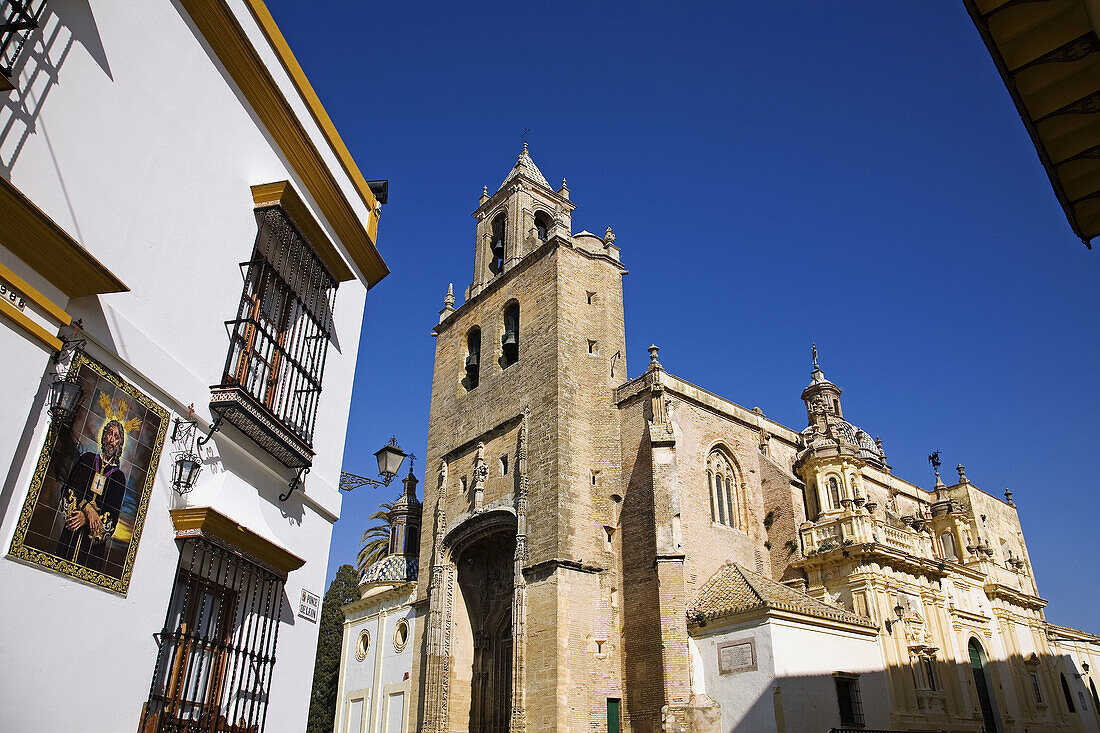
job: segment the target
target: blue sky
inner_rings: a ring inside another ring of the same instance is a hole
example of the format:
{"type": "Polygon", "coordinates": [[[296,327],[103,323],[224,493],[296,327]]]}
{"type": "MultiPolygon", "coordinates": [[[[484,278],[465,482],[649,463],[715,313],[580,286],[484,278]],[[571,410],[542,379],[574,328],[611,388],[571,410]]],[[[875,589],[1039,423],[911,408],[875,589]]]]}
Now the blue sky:
{"type": "MultiPolygon", "coordinates": [[[[449,281],[460,294],[471,278],[475,207],[483,185],[494,191],[514,163],[526,128],[531,155],[553,185],[567,177],[575,204],[574,230],[614,228],[629,273],[624,282],[629,375],[639,374],[655,341],[668,371],[798,429],[806,424],[799,395],[809,378],[809,344],[817,341],[825,374],[844,389],[845,417],[882,439],[896,474],[927,488],[933,482],[926,455],[940,449],[949,480],[962,462],[972,482],[998,496],[1013,489],[1049,621],[1100,631],[1096,535],[1100,398],[1093,382],[1100,358],[1096,294],[1100,252],[1089,252],[1072,234],[1001,80],[961,2],[731,3],[326,3],[324,12],[301,13],[301,3],[273,0],[267,3],[367,179],[389,178],[390,202],[383,211],[378,244],[393,273],[368,295],[344,469],[374,477],[374,451],[394,433],[408,451],[424,456],[434,347],[430,332],[449,281]]],[[[333,536],[329,575],[355,556],[359,536],[380,500],[398,496],[397,483],[384,490],[362,488],[347,496],[333,536]]]]}

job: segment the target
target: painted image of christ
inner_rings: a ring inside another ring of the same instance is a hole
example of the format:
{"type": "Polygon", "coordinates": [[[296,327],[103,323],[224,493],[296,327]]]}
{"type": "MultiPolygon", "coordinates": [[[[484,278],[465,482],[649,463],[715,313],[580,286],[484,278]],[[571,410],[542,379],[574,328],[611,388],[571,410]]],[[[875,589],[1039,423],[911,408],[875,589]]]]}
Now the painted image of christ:
{"type": "Polygon", "coordinates": [[[83,452],[73,465],[62,485],[59,510],[65,523],[57,542],[56,554],[64,559],[97,571],[102,570],[108,541],[113,535],[120,516],[126,492],[126,477],[119,464],[125,444],[126,425],[113,418],[105,424],[100,437],[100,450],[83,452]]]}
{"type": "Polygon", "coordinates": [[[65,380],[79,387],[80,395],[72,412],[50,423],[17,525],[9,556],[124,595],[129,583],[169,421],[168,412],[138,388],[121,378],[85,352],[76,352],[65,380]]]}

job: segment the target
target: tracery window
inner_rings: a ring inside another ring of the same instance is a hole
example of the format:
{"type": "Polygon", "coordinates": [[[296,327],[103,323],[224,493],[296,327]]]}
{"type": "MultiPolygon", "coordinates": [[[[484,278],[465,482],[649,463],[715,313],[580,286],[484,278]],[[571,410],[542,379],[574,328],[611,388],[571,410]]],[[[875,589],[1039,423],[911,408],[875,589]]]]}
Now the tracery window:
{"type": "Polygon", "coordinates": [[[738,518],[740,513],[737,476],[732,460],[721,450],[716,449],[710,453],[707,463],[707,488],[710,499],[712,522],[731,527],[740,527],[738,518]]]}

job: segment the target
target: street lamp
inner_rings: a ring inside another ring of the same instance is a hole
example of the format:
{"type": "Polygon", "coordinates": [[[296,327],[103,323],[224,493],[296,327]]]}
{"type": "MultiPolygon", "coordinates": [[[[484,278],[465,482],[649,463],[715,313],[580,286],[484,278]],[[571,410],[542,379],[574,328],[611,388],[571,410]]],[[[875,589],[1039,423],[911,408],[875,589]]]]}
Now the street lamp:
{"type": "MultiPolygon", "coordinates": [[[[374,453],[378,464],[378,472],[381,480],[374,479],[342,471],[338,488],[345,491],[350,491],[361,486],[368,485],[379,487],[388,486],[392,481],[399,471],[404,459],[409,456],[398,446],[395,435],[388,443],[374,453]]],[[[415,461],[415,456],[411,456],[415,461]]]]}
{"type": "Polygon", "coordinates": [[[71,418],[83,396],[83,391],[79,383],[59,377],[50,384],[48,400],[49,400],[48,413],[53,420],[62,423],[71,418]]]}

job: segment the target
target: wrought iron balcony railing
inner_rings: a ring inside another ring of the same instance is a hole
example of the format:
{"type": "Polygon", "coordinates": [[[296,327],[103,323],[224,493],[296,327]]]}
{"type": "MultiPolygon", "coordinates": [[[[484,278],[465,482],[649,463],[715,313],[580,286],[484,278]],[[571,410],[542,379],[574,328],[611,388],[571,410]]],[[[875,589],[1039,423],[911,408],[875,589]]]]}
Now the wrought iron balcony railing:
{"type": "Polygon", "coordinates": [[[45,0],[0,0],[0,74],[10,80],[16,62],[31,32],[38,27],[45,7],[45,0]]]}

